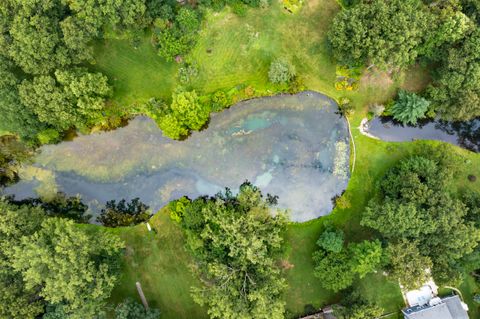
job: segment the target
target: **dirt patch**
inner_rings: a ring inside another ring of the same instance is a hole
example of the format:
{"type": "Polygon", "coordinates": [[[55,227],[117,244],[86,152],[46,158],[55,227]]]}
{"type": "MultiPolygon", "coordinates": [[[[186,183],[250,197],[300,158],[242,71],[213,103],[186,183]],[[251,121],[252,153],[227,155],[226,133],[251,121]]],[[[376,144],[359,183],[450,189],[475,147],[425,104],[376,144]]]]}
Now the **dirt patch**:
{"type": "Polygon", "coordinates": [[[292,265],[288,260],[285,260],[283,259],[279,261],[279,265],[281,269],[286,270],[288,270],[294,267],[293,263],[292,265]]]}
{"type": "Polygon", "coordinates": [[[376,87],[380,88],[385,89],[389,88],[394,82],[389,73],[383,71],[375,70],[371,69],[373,70],[366,71],[360,80],[360,86],[364,88],[369,87],[376,87]]]}
{"type": "Polygon", "coordinates": [[[403,89],[414,92],[419,92],[424,90],[431,82],[431,77],[429,72],[428,67],[417,65],[411,67],[406,71],[404,80],[401,86],[403,89]]]}

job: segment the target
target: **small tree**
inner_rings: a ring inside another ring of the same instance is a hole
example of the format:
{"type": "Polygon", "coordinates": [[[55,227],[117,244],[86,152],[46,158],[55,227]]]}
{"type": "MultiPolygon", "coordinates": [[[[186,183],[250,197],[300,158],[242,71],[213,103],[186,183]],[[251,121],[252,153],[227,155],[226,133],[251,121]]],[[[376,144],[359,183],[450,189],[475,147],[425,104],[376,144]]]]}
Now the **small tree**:
{"type": "Polygon", "coordinates": [[[143,306],[143,305],[129,298],[127,298],[115,308],[115,319],[156,319],[160,318],[160,310],[153,308],[149,308],[147,311],[143,306]]]}
{"type": "Polygon", "coordinates": [[[278,84],[284,84],[290,82],[295,76],[296,71],[293,65],[287,60],[283,58],[278,58],[271,63],[268,75],[271,83],[278,84]]]}
{"type": "Polygon", "coordinates": [[[414,93],[406,92],[408,91],[401,90],[398,95],[398,98],[395,102],[390,111],[394,118],[404,124],[411,124],[415,125],[418,119],[424,118],[430,104],[428,100],[419,96],[414,93]]]}
{"type": "Polygon", "coordinates": [[[117,203],[115,200],[108,201],[106,204],[106,208],[101,210],[101,214],[97,217],[97,221],[108,227],[115,227],[130,226],[138,224],[142,222],[148,221],[152,215],[149,210],[149,206],[146,205],[139,200],[139,198],[134,198],[130,203],[126,203],[126,199],[123,199],[117,203]]]}
{"type": "Polygon", "coordinates": [[[348,294],[340,303],[340,304],[334,307],[334,315],[339,319],[365,319],[378,318],[384,313],[384,309],[376,304],[366,300],[362,298],[360,293],[357,291],[353,291],[348,294]]]}
{"type": "Polygon", "coordinates": [[[344,234],[342,230],[335,230],[333,231],[327,231],[323,232],[317,242],[317,245],[329,252],[339,253],[343,248],[344,240],[344,234]]]}

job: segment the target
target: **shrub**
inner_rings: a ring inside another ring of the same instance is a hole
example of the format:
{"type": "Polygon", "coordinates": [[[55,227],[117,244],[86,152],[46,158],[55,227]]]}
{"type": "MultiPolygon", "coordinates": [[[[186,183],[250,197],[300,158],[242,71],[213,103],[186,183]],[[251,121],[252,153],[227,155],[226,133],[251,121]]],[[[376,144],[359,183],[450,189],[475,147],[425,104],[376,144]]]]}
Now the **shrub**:
{"type": "Polygon", "coordinates": [[[287,60],[283,58],[278,58],[271,63],[268,75],[271,83],[278,84],[284,84],[290,82],[294,77],[296,72],[294,66],[287,60]]]}
{"type": "Polygon", "coordinates": [[[345,116],[348,116],[354,113],[354,107],[351,103],[350,99],[345,97],[341,97],[339,101],[339,109],[341,113],[345,116]]]}
{"type": "Polygon", "coordinates": [[[330,231],[326,230],[328,231],[324,231],[320,237],[317,242],[317,245],[322,248],[326,251],[331,252],[338,253],[342,251],[344,243],[344,234],[342,230],[334,230],[330,231]]]}
{"type": "Polygon", "coordinates": [[[109,201],[106,204],[106,208],[101,210],[101,212],[97,219],[98,222],[107,227],[115,227],[130,226],[138,224],[142,222],[147,222],[152,215],[149,210],[149,207],[140,201],[138,197],[130,201],[130,203],[126,203],[125,199],[120,200],[117,204],[115,200],[109,201]]]}
{"type": "Polygon", "coordinates": [[[221,91],[216,91],[213,95],[211,100],[212,104],[212,110],[215,111],[219,111],[229,106],[230,105],[230,101],[225,92],[221,91]]]}
{"type": "Polygon", "coordinates": [[[296,76],[290,81],[289,85],[288,92],[292,94],[295,94],[305,90],[305,88],[306,88],[302,77],[298,76],[296,76]]]}
{"type": "Polygon", "coordinates": [[[127,298],[115,308],[115,319],[160,319],[160,312],[158,309],[150,308],[147,310],[140,304],[129,298],[127,298]]]}
{"type": "Polygon", "coordinates": [[[430,104],[430,102],[422,97],[419,96],[414,93],[406,92],[408,91],[401,90],[398,95],[398,98],[393,105],[390,110],[391,113],[395,119],[405,124],[411,124],[416,125],[418,119],[424,118],[430,104]]]}
{"type": "Polygon", "coordinates": [[[172,98],[172,102],[169,109],[160,118],[157,122],[164,135],[173,139],[179,139],[188,135],[190,130],[199,130],[205,125],[209,118],[209,109],[199,102],[198,96],[194,90],[189,92],[178,92],[173,94],[172,98]]]}
{"type": "Polygon", "coordinates": [[[175,200],[170,202],[168,206],[170,211],[170,218],[175,221],[177,222],[181,222],[185,213],[186,208],[190,205],[191,201],[185,196],[184,196],[177,200],[175,200]]]}
{"type": "Polygon", "coordinates": [[[246,5],[241,2],[235,1],[230,5],[233,12],[234,13],[238,16],[242,17],[246,15],[247,9],[246,5]]]}
{"type": "Polygon", "coordinates": [[[41,131],[37,134],[37,138],[40,144],[47,144],[51,143],[58,142],[60,138],[60,136],[59,132],[54,129],[46,129],[41,131]]]}
{"type": "Polygon", "coordinates": [[[189,83],[198,76],[198,68],[194,65],[190,64],[186,64],[185,66],[179,68],[178,72],[178,76],[179,82],[183,84],[187,84],[189,83]]]}

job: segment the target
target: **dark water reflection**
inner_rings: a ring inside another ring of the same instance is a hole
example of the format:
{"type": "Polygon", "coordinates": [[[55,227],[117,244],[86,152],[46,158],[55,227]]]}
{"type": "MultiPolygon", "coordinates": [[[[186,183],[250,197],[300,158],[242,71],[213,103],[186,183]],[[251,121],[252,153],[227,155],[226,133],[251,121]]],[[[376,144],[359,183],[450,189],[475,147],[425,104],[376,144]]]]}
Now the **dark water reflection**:
{"type": "Polygon", "coordinates": [[[186,195],[192,198],[203,195],[213,195],[225,187],[234,190],[247,179],[261,188],[264,192],[279,196],[279,207],[291,210],[291,218],[295,221],[306,221],[329,213],[332,208],[332,198],[346,189],[349,175],[349,142],[346,120],[339,115],[336,103],[324,95],[313,92],[306,92],[296,95],[285,95],[242,102],[214,116],[206,130],[194,133],[186,141],[174,141],[164,137],[154,122],[147,117],[136,117],[126,126],[113,131],[80,136],[70,141],[42,147],[34,165],[23,169],[21,181],[5,190],[5,194],[14,194],[19,200],[36,194],[45,197],[58,191],[71,195],[79,194],[95,214],[107,200],[139,198],[155,210],[172,200],[186,195]]]}
{"type": "Polygon", "coordinates": [[[437,140],[447,142],[475,152],[480,152],[480,119],[475,119],[470,121],[458,122],[451,122],[439,120],[422,120],[415,126],[409,125],[405,126],[389,117],[377,117],[368,123],[368,127],[366,131],[384,141],[395,141],[430,140],[437,140]]]}

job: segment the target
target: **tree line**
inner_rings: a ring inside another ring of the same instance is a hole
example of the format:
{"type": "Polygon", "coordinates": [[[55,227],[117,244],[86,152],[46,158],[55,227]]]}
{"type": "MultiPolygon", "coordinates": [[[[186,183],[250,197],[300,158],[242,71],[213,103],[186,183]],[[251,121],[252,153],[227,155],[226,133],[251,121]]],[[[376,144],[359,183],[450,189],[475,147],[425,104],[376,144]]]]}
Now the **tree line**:
{"type": "MultiPolygon", "coordinates": [[[[341,65],[373,67],[392,72],[406,68],[417,62],[430,65],[433,80],[431,84],[422,94],[427,101],[430,115],[437,114],[446,119],[453,120],[466,120],[480,116],[480,40],[479,17],[480,4],[474,0],[448,0],[444,1],[426,0],[360,0],[346,2],[346,8],[336,15],[328,35],[334,57],[341,65]]],[[[416,119],[425,115],[425,102],[421,100],[415,101],[410,100],[407,105],[404,101],[399,108],[391,110],[392,114],[405,123],[414,123],[416,119]],[[413,122],[405,113],[413,115],[413,122]]]]}
{"type": "MultiPolygon", "coordinates": [[[[85,66],[94,63],[94,58],[92,42],[99,39],[128,37],[134,40],[147,28],[153,28],[152,43],[158,51],[159,56],[171,61],[186,53],[192,48],[196,41],[202,18],[202,10],[195,9],[188,4],[182,5],[173,0],[96,0],[92,1],[36,0],[28,1],[4,0],[0,4],[0,129],[17,135],[34,144],[42,144],[58,141],[66,130],[73,129],[87,130],[93,126],[109,126],[108,107],[105,102],[112,94],[112,88],[106,75],[93,71],[85,66]]],[[[220,9],[227,4],[238,3],[242,5],[259,6],[259,0],[238,0],[236,1],[200,1],[196,4],[198,8],[209,7],[220,9]]],[[[185,129],[179,124],[181,133],[185,129]]],[[[170,116],[165,121],[173,121],[170,116]]]]}

